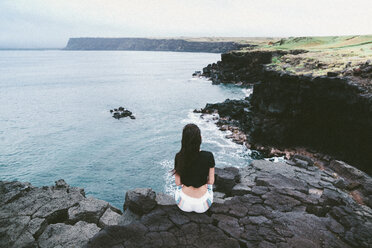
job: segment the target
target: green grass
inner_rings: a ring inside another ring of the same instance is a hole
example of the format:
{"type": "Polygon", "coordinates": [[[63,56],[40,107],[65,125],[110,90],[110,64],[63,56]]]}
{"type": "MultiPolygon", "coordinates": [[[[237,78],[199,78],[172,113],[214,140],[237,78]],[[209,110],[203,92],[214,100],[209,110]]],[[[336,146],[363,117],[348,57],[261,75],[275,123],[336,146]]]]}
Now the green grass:
{"type": "Polygon", "coordinates": [[[266,48],[270,48],[284,50],[302,49],[309,50],[339,49],[345,48],[349,48],[365,46],[370,47],[372,44],[372,35],[359,35],[355,36],[336,36],[314,37],[291,37],[282,39],[270,45],[268,44],[261,47],[266,48]]]}

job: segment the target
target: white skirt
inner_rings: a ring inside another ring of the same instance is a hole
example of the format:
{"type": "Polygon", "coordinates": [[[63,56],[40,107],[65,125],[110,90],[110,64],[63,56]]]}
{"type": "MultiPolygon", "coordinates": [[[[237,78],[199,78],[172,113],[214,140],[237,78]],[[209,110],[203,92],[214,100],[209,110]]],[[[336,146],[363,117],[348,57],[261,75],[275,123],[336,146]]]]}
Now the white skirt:
{"type": "Polygon", "coordinates": [[[202,197],[198,198],[191,197],[185,194],[182,190],[182,186],[176,186],[175,196],[175,200],[177,205],[182,211],[189,212],[203,213],[209,209],[213,202],[213,185],[209,184],[207,184],[207,191],[202,197]]]}

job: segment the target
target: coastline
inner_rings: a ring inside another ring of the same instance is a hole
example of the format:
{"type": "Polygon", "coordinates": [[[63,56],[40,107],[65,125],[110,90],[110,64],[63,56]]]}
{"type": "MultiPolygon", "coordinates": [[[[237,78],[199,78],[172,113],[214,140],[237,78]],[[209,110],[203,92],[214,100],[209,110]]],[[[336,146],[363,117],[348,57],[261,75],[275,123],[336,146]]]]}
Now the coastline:
{"type": "MultiPolygon", "coordinates": [[[[203,69],[203,76],[210,79],[213,84],[237,84],[243,87],[253,87],[253,92],[250,97],[237,101],[227,100],[223,103],[207,104],[204,109],[194,111],[204,114],[218,113],[220,118],[217,123],[221,130],[230,130],[235,133],[229,137],[238,143],[245,144],[248,148],[259,151],[264,157],[283,156],[288,159],[297,153],[308,156],[316,160],[319,167],[324,168],[333,159],[345,160],[371,175],[372,171],[370,164],[372,154],[368,150],[372,147],[371,124],[371,116],[372,96],[370,92],[372,72],[372,66],[369,61],[362,65],[365,69],[366,74],[362,78],[357,75],[349,76],[326,76],[298,75],[286,71],[273,69],[270,63],[275,58],[284,54],[306,54],[305,50],[275,51],[255,51],[233,52],[221,55],[221,61],[209,65],[203,69]],[[365,83],[366,79],[370,83],[365,83]]],[[[353,70],[358,72],[358,67],[353,70]]]]}
{"type": "Polygon", "coordinates": [[[186,52],[196,52],[219,53],[235,50],[251,46],[250,44],[243,44],[238,42],[227,40],[229,41],[205,41],[196,39],[174,38],[102,38],[83,37],[79,38],[70,38],[66,46],[63,50],[87,50],[85,51],[94,50],[115,50],[138,51],[163,51],[186,52]]]}
{"type": "MultiPolygon", "coordinates": [[[[358,116],[366,115],[367,123],[371,96],[357,83],[343,77],[327,76],[313,78],[308,75],[294,75],[266,67],[266,59],[247,69],[258,70],[250,77],[245,70],[234,68],[225,75],[247,76],[245,81],[233,81],[226,82],[254,86],[253,96],[240,100],[230,100],[223,103],[209,104],[201,110],[202,114],[219,114],[220,118],[217,122],[221,130],[229,130],[233,133],[229,138],[252,149],[259,151],[266,156],[285,156],[288,160],[275,163],[259,159],[244,168],[230,167],[216,170],[215,200],[209,211],[204,214],[183,213],[175,205],[172,197],[149,189],[134,189],[127,192],[122,211],[101,200],[85,197],[84,189],[71,187],[63,180],[57,180],[54,186],[35,187],[28,183],[18,182],[0,182],[1,215],[0,244],[6,247],[49,247],[53,246],[74,247],[168,247],[183,246],[206,247],[296,247],[300,246],[321,247],[370,247],[372,243],[370,235],[372,231],[372,178],[362,171],[340,160],[338,154],[332,155],[321,153],[303,142],[305,147],[294,147],[286,132],[296,125],[288,117],[302,119],[301,115],[288,115],[292,110],[304,111],[299,106],[321,90],[330,98],[335,90],[343,105],[353,99],[352,104],[366,103],[362,113],[354,113],[358,116]],[[283,143],[267,143],[271,140],[284,141],[283,143]],[[293,93],[297,98],[291,102],[293,93]]],[[[221,62],[218,67],[212,75],[224,75],[226,67],[221,62]]],[[[239,66],[253,60],[257,63],[256,56],[238,59],[239,66]]],[[[320,137],[310,129],[310,136],[320,137]]],[[[324,104],[314,108],[321,111],[324,104]]],[[[301,129],[295,133],[300,136],[301,129]]],[[[364,154],[369,162],[368,154],[364,154]]]]}

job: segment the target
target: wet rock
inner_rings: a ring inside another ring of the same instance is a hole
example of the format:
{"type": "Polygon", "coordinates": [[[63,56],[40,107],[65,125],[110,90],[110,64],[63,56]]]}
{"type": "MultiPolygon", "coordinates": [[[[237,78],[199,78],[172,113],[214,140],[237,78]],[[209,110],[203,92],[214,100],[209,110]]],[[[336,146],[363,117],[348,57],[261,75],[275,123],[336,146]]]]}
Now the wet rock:
{"type": "Polygon", "coordinates": [[[132,113],[132,112],[128,110],[123,107],[119,107],[118,109],[110,110],[110,113],[114,114],[111,116],[116,119],[120,119],[126,117],[130,117],[131,119],[135,119],[135,117],[132,113]]]}

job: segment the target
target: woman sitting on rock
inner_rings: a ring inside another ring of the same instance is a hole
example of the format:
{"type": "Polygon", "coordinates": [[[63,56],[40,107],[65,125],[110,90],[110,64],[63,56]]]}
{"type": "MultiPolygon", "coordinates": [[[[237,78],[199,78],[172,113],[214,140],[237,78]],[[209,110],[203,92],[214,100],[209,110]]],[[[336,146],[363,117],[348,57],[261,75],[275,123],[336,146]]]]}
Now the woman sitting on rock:
{"type": "Polygon", "coordinates": [[[200,150],[201,140],[200,130],[196,124],[187,124],[183,129],[181,150],[175,155],[175,166],[173,172],[175,176],[176,189],[175,194],[175,199],[177,204],[180,209],[186,212],[193,212],[202,213],[208,210],[213,201],[214,165],[215,167],[214,155],[210,152],[200,150]]]}

